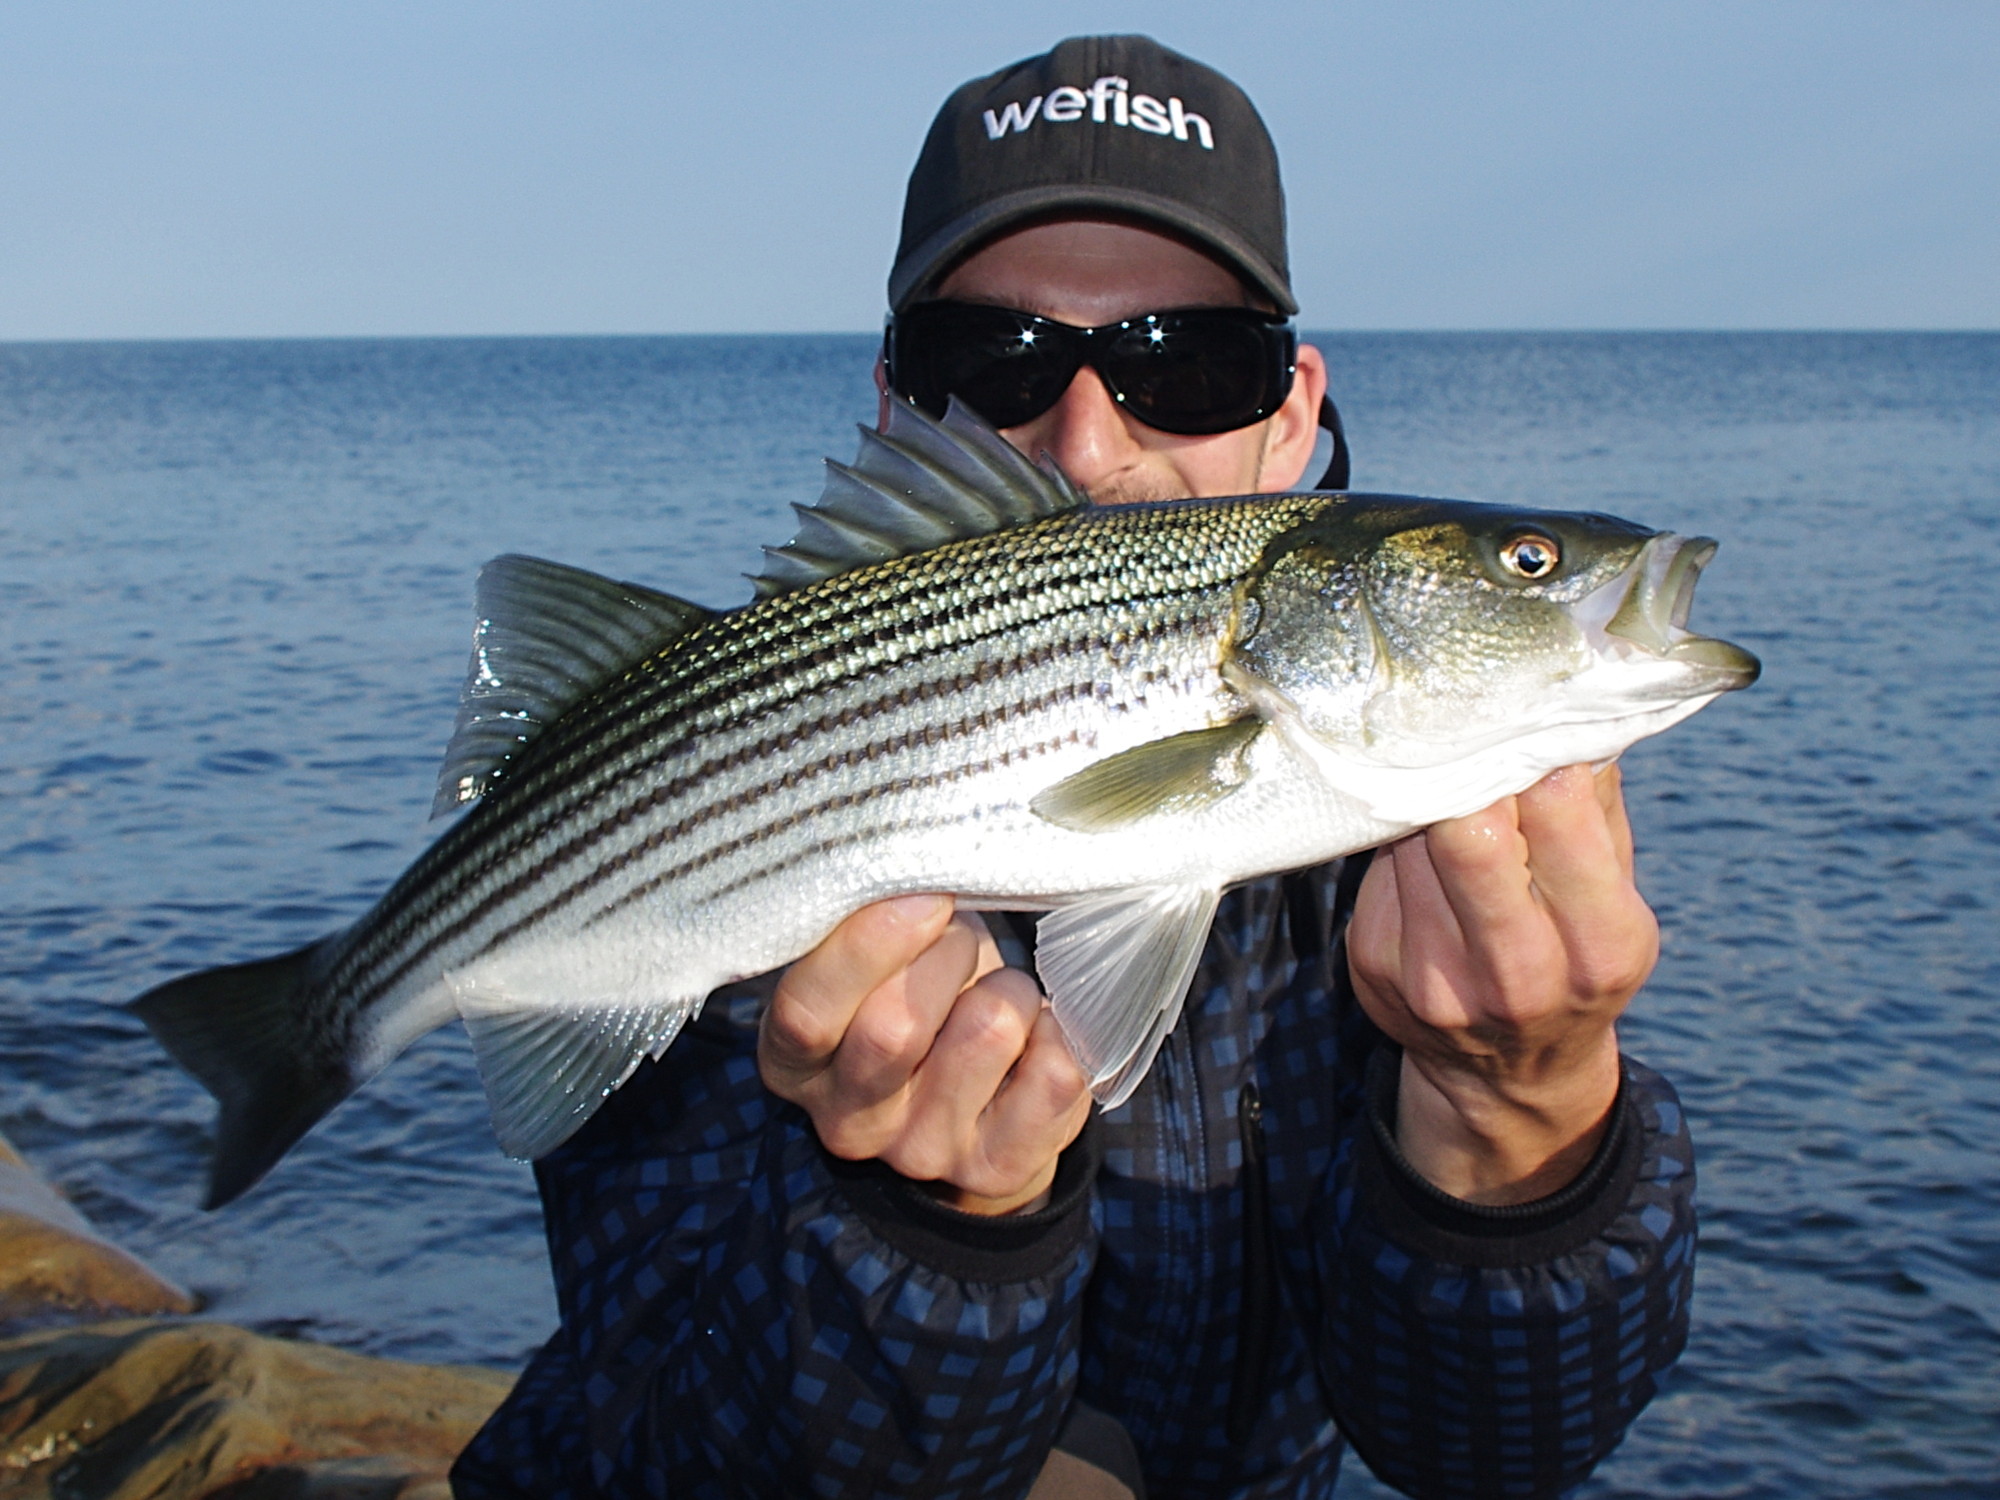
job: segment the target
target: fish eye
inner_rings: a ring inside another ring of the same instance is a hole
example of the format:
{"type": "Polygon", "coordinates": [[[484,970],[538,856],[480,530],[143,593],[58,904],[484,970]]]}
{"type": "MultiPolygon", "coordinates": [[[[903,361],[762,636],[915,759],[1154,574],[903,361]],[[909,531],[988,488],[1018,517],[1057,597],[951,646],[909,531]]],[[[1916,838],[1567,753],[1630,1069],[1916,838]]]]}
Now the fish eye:
{"type": "Polygon", "coordinates": [[[1512,538],[1500,550],[1500,558],[1505,568],[1516,576],[1530,580],[1540,580],[1552,574],[1560,564],[1561,552],[1557,542],[1542,534],[1528,533],[1512,538]]]}

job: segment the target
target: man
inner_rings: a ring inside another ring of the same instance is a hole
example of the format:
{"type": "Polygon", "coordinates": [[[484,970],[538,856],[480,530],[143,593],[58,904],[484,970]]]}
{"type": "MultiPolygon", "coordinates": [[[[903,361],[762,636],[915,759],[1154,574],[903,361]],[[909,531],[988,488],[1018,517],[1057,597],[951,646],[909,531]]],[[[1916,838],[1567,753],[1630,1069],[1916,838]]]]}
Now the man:
{"type": "MultiPolygon", "coordinates": [[[[907,898],[861,910],[779,979],[723,992],[662,1062],[639,1073],[571,1143],[539,1165],[564,1325],[458,1467],[460,1494],[1054,1494],[1091,1481],[1155,1495],[1325,1495],[1346,1437],[1387,1481],[1418,1495],[1553,1494],[1574,1484],[1616,1443],[1684,1342],[1693,1239],[1691,1158],[1670,1087],[1617,1052],[1614,1022],[1653,965],[1657,931],[1636,889],[1617,775],[1572,768],[1482,814],[1437,826],[1378,855],[1246,886],[1226,896],[1182,1019],[1129,1103],[1097,1113],[1031,976],[947,896],[907,898]]],[[[910,183],[880,384],[884,402],[966,400],[1026,454],[1048,454],[1099,503],[1292,489],[1311,460],[1327,372],[1316,349],[1295,350],[1275,154],[1249,101],[1221,76],[1142,38],[1082,38],[959,90],[938,115],[910,183]]]]}

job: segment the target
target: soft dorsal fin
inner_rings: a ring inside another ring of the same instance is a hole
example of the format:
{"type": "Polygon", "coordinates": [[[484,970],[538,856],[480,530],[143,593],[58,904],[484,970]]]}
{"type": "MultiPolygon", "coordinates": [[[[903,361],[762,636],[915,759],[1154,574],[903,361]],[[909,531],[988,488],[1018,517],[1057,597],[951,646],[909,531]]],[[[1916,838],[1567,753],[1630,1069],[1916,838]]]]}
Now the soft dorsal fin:
{"type": "Polygon", "coordinates": [[[543,728],[595,688],[713,615],[708,609],[657,591],[537,558],[507,554],[486,564],[477,582],[478,624],[454,733],[446,752],[431,813],[435,817],[483,794],[498,779],[507,760],[543,728]]]}
{"type": "Polygon", "coordinates": [[[762,600],[859,567],[1081,508],[1088,498],[1048,459],[1031,464],[986,422],[954,399],[941,422],[904,400],[892,400],[886,433],[861,428],[861,446],[852,466],[828,460],[829,478],[824,492],[812,506],[794,506],[801,520],[797,533],[785,546],[766,549],[766,569],[752,579],[762,600]]]}

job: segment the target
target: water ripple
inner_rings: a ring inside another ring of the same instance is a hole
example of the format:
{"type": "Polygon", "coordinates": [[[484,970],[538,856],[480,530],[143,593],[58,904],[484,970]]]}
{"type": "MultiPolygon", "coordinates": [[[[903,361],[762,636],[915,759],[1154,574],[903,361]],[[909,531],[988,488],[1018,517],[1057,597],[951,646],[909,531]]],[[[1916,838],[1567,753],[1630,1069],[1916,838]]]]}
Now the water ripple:
{"type": "MultiPolygon", "coordinates": [[[[473,571],[495,552],[537,552],[723,605],[713,581],[750,568],[873,406],[867,338],[791,338],[0,346],[0,650],[14,668],[1,710],[0,1127],[121,1240],[203,1294],[216,1316],[386,1354],[517,1365],[555,1318],[529,1173],[495,1153],[463,1036],[436,1033],[316,1131],[265,1185],[217,1216],[195,1210],[212,1109],[118,1003],[180,971],[295,947],[356,916],[434,833],[427,804],[465,658],[473,571]]],[[[1703,1238],[1694,1338],[1676,1380],[1586,1492],[1589,1497],[1950,1497],[1992,1494],[2000,1463],[2000,931],[2000,811],[1992,747],[2000,735],[2000,337],[1913,335],[1492,335],[1345,335],[1323,339],[1366,486],[1615,511],[1725,543],[1702,585],[1696,623],[1763,653],[1766,679],[1626,758],[1642,880],[1663,921],[1663,965],[1625,1025],[1626,1044],[1679,1083],[1701,1151],[1703,1238]]],[[[1383,1495],[1358,1469],[1341,1493],[1383,1495]]]]}

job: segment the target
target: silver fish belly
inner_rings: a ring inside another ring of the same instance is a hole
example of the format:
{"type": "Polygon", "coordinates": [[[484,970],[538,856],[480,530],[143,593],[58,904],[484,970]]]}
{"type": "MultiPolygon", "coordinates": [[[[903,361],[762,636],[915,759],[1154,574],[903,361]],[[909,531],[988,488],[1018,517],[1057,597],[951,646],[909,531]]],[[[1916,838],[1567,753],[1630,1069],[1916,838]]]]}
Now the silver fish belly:
{"type": "MultiPolygon", "coordinates": [[[[1066,1038],[1107,1106],[1135,1088],[1178,1013],[1220,891],[1236,881],[1333,857],[1515,790],[1555,764],[1462,756],[1440,812],[1411,783],[1398,748],[1316,725],[1350,700],[1381,705],[1415,679],[1386,646],[1396,599],[1332,627],[1373,635],[1297,672],[1286,631],[1342,589],[1285,573],[1301,557],[1330,579],[1358,512],[1350,497],[1314,494],[1099,509],[956,410],[941,424],[907,411],[835,477],[792,544],[775,552],[756,604],[720,615],[645,589],[531,559],[501,558],[481,575],[481,624],[460,727],[440,782],[440,806],[478,800],[354,927],[290,956],[173,980],[134,1003],[171,1052],[216,1094],[223,1110],[209,1206],[243,1192],[323,1115],[421,1034],[458,1016],[470,1030],[503,1148],[530,1158],[559,1145],[647,1055],[659,1056],[713,988],[791,962],[863,903],[907,892],[951,891],[968,907],[1046,909],[1037,963],[1066,1038]],[[1252,648],[1286,652],[1284,671],[1264,667],[1252,648]]],[[[1675,717],[1755,673],[1730,657],[1671,702],[1675,717]]],[[[1646,604],[1647,651],[1669,654],[1685,636],[1671,600],[1646,604]]],[[[1551,752],[1616,751],[1637,734],[1564,734],[1551,752]]]]}

